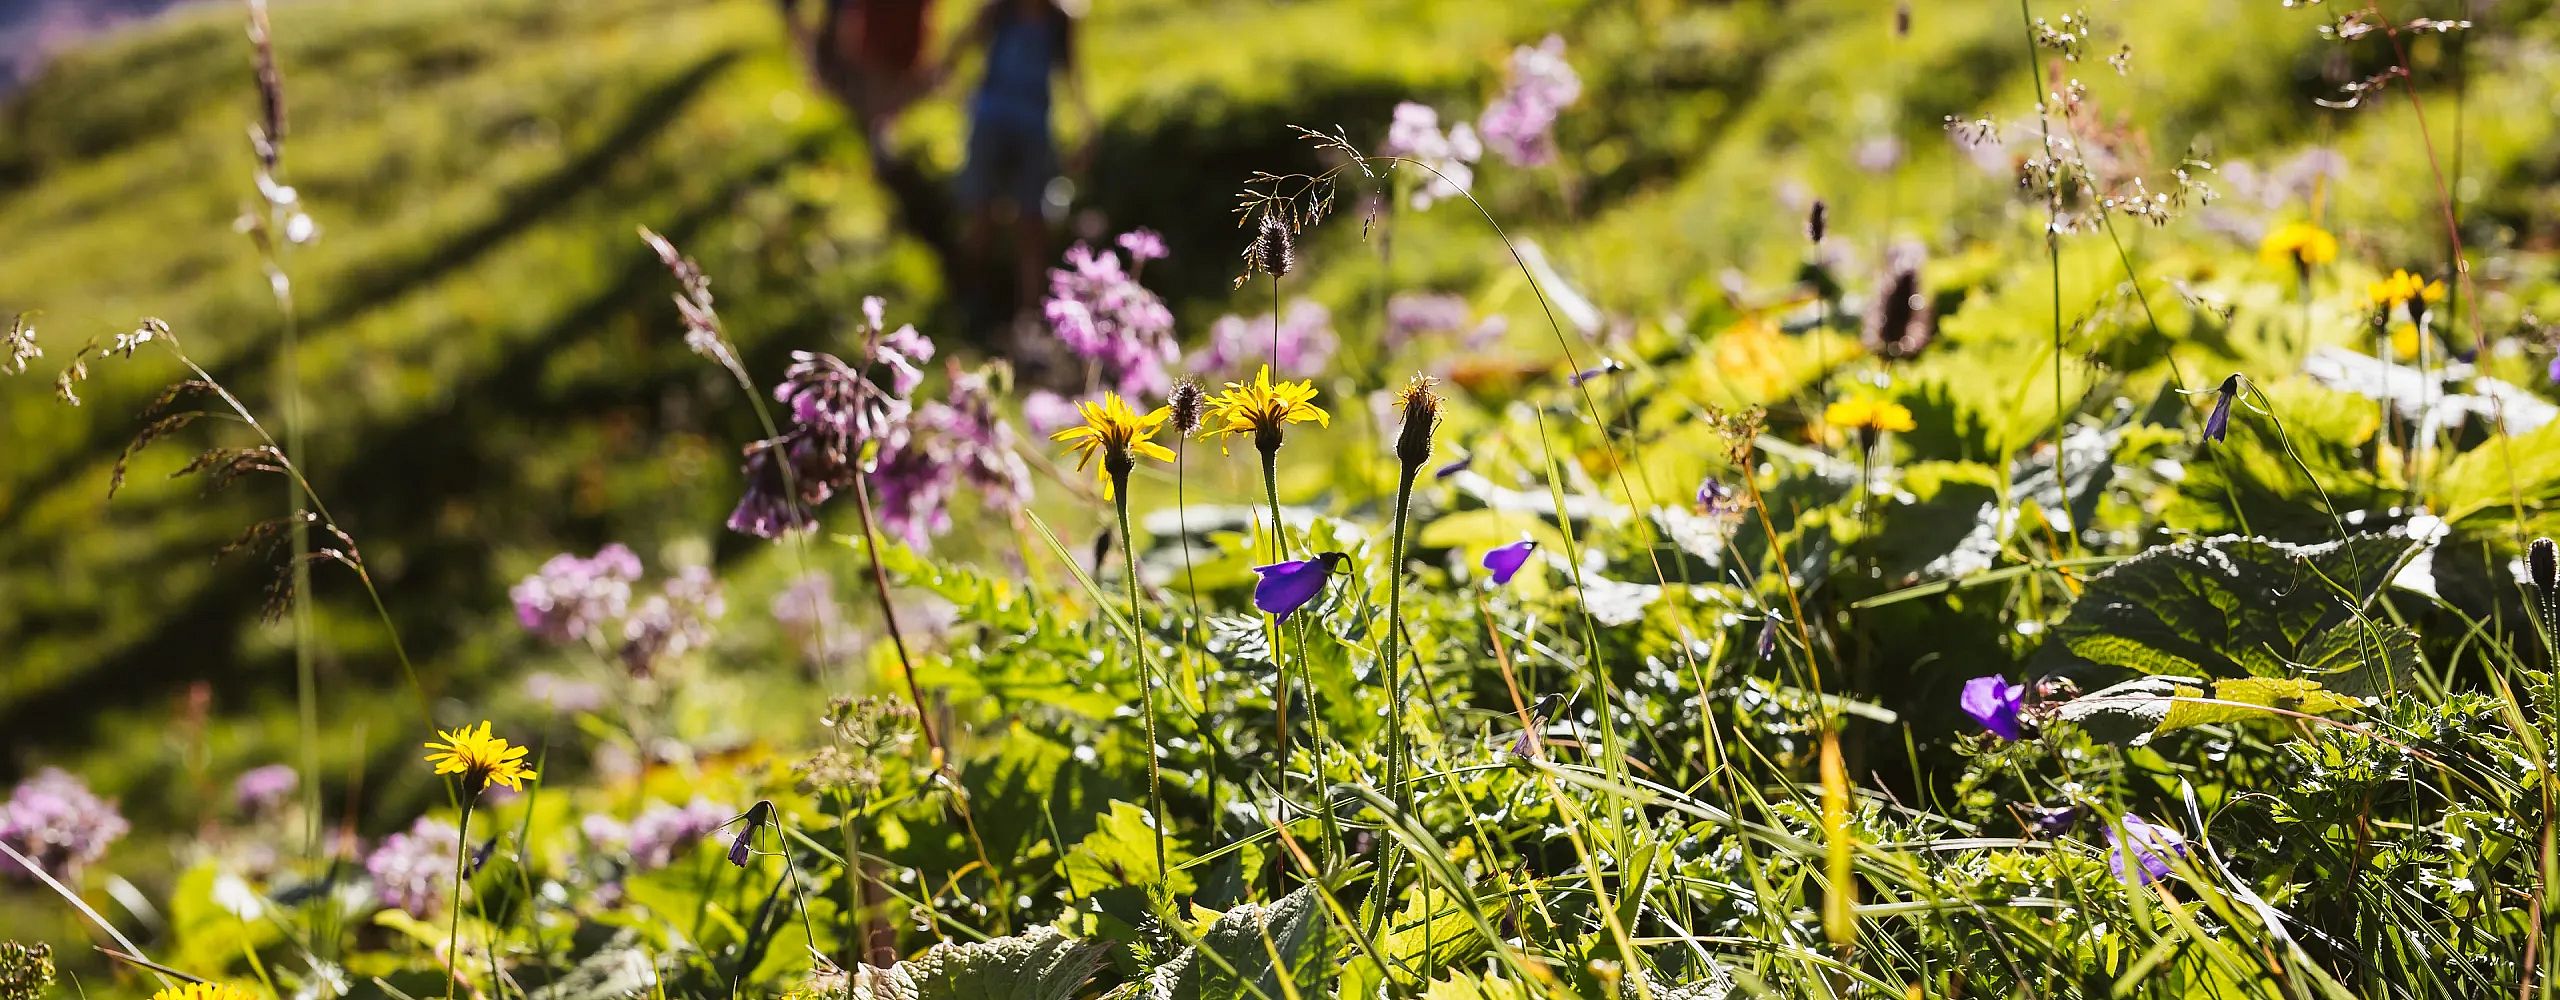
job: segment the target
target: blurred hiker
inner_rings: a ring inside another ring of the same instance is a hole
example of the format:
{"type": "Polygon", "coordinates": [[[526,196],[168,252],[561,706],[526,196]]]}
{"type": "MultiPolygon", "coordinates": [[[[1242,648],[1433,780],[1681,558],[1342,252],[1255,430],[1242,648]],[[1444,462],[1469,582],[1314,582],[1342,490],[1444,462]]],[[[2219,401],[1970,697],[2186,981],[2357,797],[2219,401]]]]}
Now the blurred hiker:
{"type": "Polygon", "coordinates": [[[899,112],[922,93],[927,82],[920,72],[931,0],[817,0],[823,9],[814,28],[802,19],[799,12],[803,0],[778,0],[795,45],[807,55],[819,84],[850,108],[878,147],[878,140],[899,112]]]}
{"type": "MultiPolygon", "coordinates": [[[[965,248],[979,275],[993,271],[992,248],[997,230],[1009,215],[1013,228],[1017,315],[1026,314],[1040,299],[1044,272],[1051,258],[1046,203],[1050,184],[1061,172],[1051,121],[1052,78],[1062,80],[1089,137],[1094,120],[1075,73],[1074,19],[1053,0],[990,0],[963,38],[946,55],[938,80],[969,50],[983,48],[986,56],[982,79],[970,104],[971,123],[964,166],[957,185],[960,204],[969,217],[965,248]]],[[[1074,158],[1081,168],[1084,150],[1080,148],[1074,158]]]]}

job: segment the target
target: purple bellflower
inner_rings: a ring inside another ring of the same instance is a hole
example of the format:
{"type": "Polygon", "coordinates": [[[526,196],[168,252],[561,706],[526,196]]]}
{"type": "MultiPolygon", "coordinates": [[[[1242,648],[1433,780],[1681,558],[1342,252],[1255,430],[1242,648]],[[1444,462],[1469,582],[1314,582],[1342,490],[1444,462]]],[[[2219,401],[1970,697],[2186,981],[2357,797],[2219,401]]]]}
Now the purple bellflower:
{"type": "Polygon", "coordinates": [[[1323,552],[1308,559],[1287,561],[1254,567],[1261,578],[1255,587],[1253,599],[1255,606],[1285,622],[1291,614],[1320,595],[1332,574],[1348,562],[1347,556],[1340,552],[1323,552]]]}

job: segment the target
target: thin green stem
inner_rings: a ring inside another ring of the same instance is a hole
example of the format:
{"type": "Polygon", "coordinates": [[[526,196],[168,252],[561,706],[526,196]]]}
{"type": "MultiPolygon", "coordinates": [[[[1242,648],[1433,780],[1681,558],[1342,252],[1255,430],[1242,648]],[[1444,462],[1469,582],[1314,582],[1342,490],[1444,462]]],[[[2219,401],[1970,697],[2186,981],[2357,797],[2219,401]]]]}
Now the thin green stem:
{"type": "Polygon", "coordinates": [[[468,852],[468,825],[473,813],[477,791],[462,796],[460,818],[457,827],[457,844],[455,862],[455,877],[447,943],[447,963],[448,979],[447,1000],[451,1000],[459,986],[458,966],[461,949],[458,927],[466,883],[465,868],[468,852]]]}
{"type": "MultiPolygon", "coordinates": [[[[1401,611],[1401,584],[1410,501],[1418,466],[1406,465],[1400,469],[1388,564],[1389,606],[1388,630],[1381,646],[1387,692],[1388,762],[1387,790],[1399,814],[1408,821],[1418,822],[1408,775],[1410,749],[1403,727],[1403,680],[1399,645],[1403,630],[1401,611]]],[[[1368,932],[1375,936],[1391,906],[1393,886],[1403,859],[1391,841],[1372,887],[1368,932]]]]}
{"type": "Polygon", "coordinates": [[[1122,543],[1125,575],[1128,588],[1130,640],[1142,690],[1142,714],[1148,751],[1147,762],[1150,810],[1153,821],[1157,874],[1156,893],[1161,894],[1170,875],[1165,844],[1167,831],[1161,789],[1154,681],[1147,659],[1138,567],[1128,512],[1128,475],[1125,458],[1105,459],[1112,464],[1113,494],[1122,543]]]}

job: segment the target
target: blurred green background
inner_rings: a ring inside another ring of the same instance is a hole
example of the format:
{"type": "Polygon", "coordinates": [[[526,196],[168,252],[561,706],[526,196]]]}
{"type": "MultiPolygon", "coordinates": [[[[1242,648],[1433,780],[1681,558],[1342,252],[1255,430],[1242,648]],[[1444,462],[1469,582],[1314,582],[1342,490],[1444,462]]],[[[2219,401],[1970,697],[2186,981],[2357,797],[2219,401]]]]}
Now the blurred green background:
{"type": "MultiPolygon", "coordinates": [[[[732,578],[732,622],[754,629],[787,560],[719,527],[739,488],[735,448],[760,433],[732,382],[683,348],[666,274],[633,233],[649,225],[701,260],[752,372],[772,379],[792,348],[841,349],[861,296],[879,293],[956,355],[975,353],[930,244],[898,229],[858,129],[809,82],[768,0],[278,1],[272,10],[291,123],[283,167],[323,232],[292,255],[314,485],[360,542],[431,692],[478,715],[523,698],[511,680],[547,657],[511,620],[505,587],[554,552],[626,540],[655,566],[715,559],[732,578]]],[[[2033,266],[2041,295],[2040,211],[1948,139],[1946,119],[2024,114],[2031,67],[2014,6],[1918,3],[1902,36],[1891,3],[1482,0],[1098,0],[1084,18],[1084,72],[1100,121],[1067,229],[1096,238],[1141,224],[1165,232],[1175,256],[1148,271],[1194,342],[1217,314],[1268,310],[1267,287],[1235,291],[1234,191],[1251,172],[1320,168],[1293,123],[1375,143],[1400,99],[1472,112],[1497,86],[1510,48],[1561,32],[1587,91],[1559,125],[1567,162],[1553,173],[1481,169],[1478,194],[1608,314],[1649,330],[1705,330],[1730,315],[1729,286],[1783,287],[1803,263],[1802,206],[1826,197],[1836,238],[1870,263],[1901,237],[1937,247],[1948,273],[2033,266]]],[[[283,511],[283,486],[255,477],[219,494],[167,478],[208,432],[142,454],[125,493],[106,501],[108,471],[146,404],[179,374],[163,357],[94,362],[77,409],[55,401],[49,376],[83,342],[164,317],[214,374],[272,416],[281,323],[253,249],[232,223],[256,199],[245,129],[258,113],[240,7],[213,1],[65,53],[0,107],[0,315],[29,312],[48,353],[35,371],[0,383],[0,782],[52,763],[79,769],[147,829],[191,825],[243,767],[293,757],[296,731],[290,629],[259,620],[269,567],[214,554],[245,525],[283,511]]],[[[2371,70],[2318,37],[2324,15],[2261,2],[2180,1],[2100,6],[2113,34],[2069,68],[2109,116],[2139,121],[2157,161],[2211,160],[2229,197],[2191,224],[2131,237],[2163,269],[2251,245],[2267,221],[2319,213],[2359,261],[2442,259],[2428,156],[2395,92],[2352,112],[2312,103],[2371,70]],[[2337,151],[2342,171],[2314,205],[2264,199],[2252,183],[2313,146],[2337,151]],[[2121,75],[2101,58],[2120,44],[2134,54],[2121,75]]],[[[2436,133],[2459,137],[2462,213],[2501,237],[2477,252],[2504,268],[2538,268],[2554,238],[2559,29],[2541,2],[2496,4],[2493,30],[2411,43],[2427,92],[2463,97],[2431,108],[2436,133]]],[[[1373,342],[1381,289],[1454,289],[1513,319],[1510,349],[1524,367],[1555,363],[1555,344],[1499,244],[1463,203],[1398,218],[1393,259],[1383,266],[1352,205],[1308,247],[1291,289],[1329,303],[1348,342],[1373,342]]],[[[425,793],[407,687],[359,589],[324,566],[315,583],[328,780],[361,822],[380,801],[425,793]]],[[[965,123],[949,90],[902,120],[892,142],[938,180],[957,170],[965,123]]],[[[2084,239],[2063,260],[2071,313],[2117,281],[2114,251],[2084,239]]],[[[741,714],[812,715],[780,664],[731,663],[739,678],[776,675],[771,697],[739,700],[741,714]]],[[[1975,356],[1979,377],[2013,389],[2018,369],[1975,356]]],[[[971,5],[944,0],[936,38],[949,38],[971,5]]],[[[1359,377],[1384,385],[1412,366],[1406,357],[1359,377]]],[[[1061,523],[1089,531],[1100,514],[1080,507],[1061,523]]]]}

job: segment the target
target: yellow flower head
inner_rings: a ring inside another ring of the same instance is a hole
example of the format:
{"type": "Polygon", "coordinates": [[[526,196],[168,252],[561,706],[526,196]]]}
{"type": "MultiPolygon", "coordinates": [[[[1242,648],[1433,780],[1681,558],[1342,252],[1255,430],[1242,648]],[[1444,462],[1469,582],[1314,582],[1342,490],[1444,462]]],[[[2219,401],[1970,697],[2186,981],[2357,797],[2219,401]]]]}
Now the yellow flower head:
{"type": "Polygon", "coordinates": [[[2446,291],[2443,281],[2426,281],[2404,270],[2396,269],[2389,278],[2367,284],[2366,297],[2368,306],[2390,309],[2417,303],[2422,312],[2423,304],[2441,301],[2445,297],[2446,291]]]}
{"type": "Polygon", "coordinates": [[[1217,436],[1224,454],[1232,437],[1252,434],[1258,449],[1269,450],[1278,448],[1285,424],[1310,421],[1329,427],[1329,413],[1312,403],[1318,391],[1307,381],[1272,383],[1268,364],[1261,366],[1254,383],[1229,382],[1211,401],[1211,417],[1202,430],[1203,436],[1217,436]]]}
{"type": "Polygon", "coordinates": [[[2395,359],[2414,359],[2419,355],[2420,339],[2417,328],[2412,323],[2402,322],[2393,325],[2388,333],[2391,352],[2395,359]]]}
{"type": "Polygon", "coordinates": [[[1910,411],[1900,404],[1872,397],[1861,396],[1842,400],[1829,405],[1824,412],[1825,422],[1835,427],[1851,429],[1870,434],[1882,432],[1908,432],[1917,427],[1910,411]]]}
{"type": "Polygon", "coordinates": [[[1138,455],[1171,463],[1176,457],[1170,450],[1150,440],[1171,416],[1163,406],[1143,415],[1138,414],[1116,392],[1106,392],[1101,403],[1087,401],[1078,405],[1086,423],[1058,431],[1051,436],[1053,441],[1070,442],[1070,449],[1078,454],[1078,470],[1085,468],[1099,454],[1104,460],[1098,472],[1106,499],[1114,496],[1115,465],[1118,476],[1126,476],[1138,455]]]}
{"type": "Polygon", "coordinates": [[[440,742],[429,742],[424,746],[432,752],[424,759],[435,766],[436,774],[461,774],[469,792],[475,793],[488,784],[493,783],[520,790],[524,781],[536,777],[536,773],[522,762],[528,750],[491,735],[491,723],[484,720],[476,730],[466,726],[452,731],[439,731],[440,742]]]}
{"type": "Polygon", "coordinates": [[[257,994],[245,988],[228,983],[214,982],[199,982],[167,987],[152,994],[149,1000],[258,1000],[257,994]]]}
{"type": "Polygon", "coordinates": [[[2271,265],[2305,269],[2330,263],[2337,258],[2339,246],[2333,235],[2313,224],[2294,222],[2274,227],[2262,240],[2259,249],[2261,259],[2271,265]]]}

